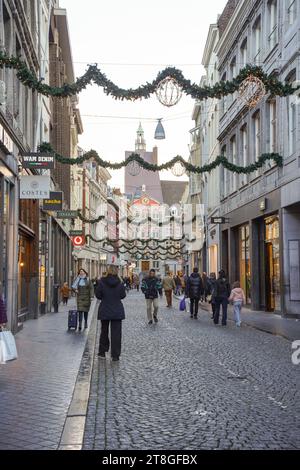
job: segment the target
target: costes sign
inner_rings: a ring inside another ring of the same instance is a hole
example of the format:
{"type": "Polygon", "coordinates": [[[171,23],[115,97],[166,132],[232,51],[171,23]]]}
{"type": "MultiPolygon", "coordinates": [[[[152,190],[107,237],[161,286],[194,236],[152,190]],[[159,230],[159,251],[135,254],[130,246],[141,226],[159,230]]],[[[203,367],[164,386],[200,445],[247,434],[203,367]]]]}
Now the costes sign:
{"type": "Polygon", "coordinates": [[[32,175],[34,176],[20,176],[20,199],[44,199],[49,198],[50,194],[50,176],[32,175]]]}
{"type": "Polygon", "coordinates": [[[55,161],[53,155],[38,153],[30,153],[26,154],[23,154],[21,159],[23,168],[28,169],[54,169],[55,165],[55,161]]]}

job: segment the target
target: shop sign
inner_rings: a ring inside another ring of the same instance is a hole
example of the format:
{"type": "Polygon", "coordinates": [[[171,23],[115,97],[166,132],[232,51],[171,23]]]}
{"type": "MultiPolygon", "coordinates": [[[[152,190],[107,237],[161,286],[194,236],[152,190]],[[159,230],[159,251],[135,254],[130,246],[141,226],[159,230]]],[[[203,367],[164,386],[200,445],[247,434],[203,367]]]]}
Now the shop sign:
{"type": "Polygon", "coordinates": [[[83,231],[81,230],[70,230],[69,235],[70,233],[70,237],[82,236],[83,235],[83,231]]]}
{"type": "Polygon", "coordinates": [[[53,169],[55,168],[55,164],[54,155],[50,155],[45,153],[25,153],[27,154],[23,154],[21,159],[22,163],[22,167],[25,169],[53,169]]]}
{"type": "Polygon", "coordinates": [[[222,224],[226,223],[226,219],[223,217],[211,217],[211,224],[222,224]]]}
{"type": "Polygon", "coordinates": [[[71,237],[72,241],[74,247],[80,247],[85,245],[85,237],[86,236],[83,235],[79,236],[71,237]]]}
{"type": "Polygon", "coordinates": [[[49,198],[45,199],[43,202],[43,210],[52,211],[60,211],[62,208],[62,192],[50,192],[49,198]]]}
{"type": "Polygon", "coordinates": [[[50,176],[31,175],[33,176],[20,176],[20,199],[44,199],[49,198],[50,194],[50,176]]]}
{"type": "Polygon", "coordinates": [[[71,210],[67,210],[65,211],[57,211],[57,219],[75,219],[78,217],[78,213],[75,209],[75,211],[71,210]]]}

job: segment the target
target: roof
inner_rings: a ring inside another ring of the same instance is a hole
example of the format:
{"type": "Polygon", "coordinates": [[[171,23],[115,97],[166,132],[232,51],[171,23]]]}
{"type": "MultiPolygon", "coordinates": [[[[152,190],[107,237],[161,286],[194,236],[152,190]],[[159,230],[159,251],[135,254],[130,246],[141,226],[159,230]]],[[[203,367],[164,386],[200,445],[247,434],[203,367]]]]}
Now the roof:
{"type": "Polygon", "coordinates": [[[161,183],[163,198],[163,202],[169,206],[180,203],[181,200],[183,196],[185,190],[188,185],[188,181],[170,181],[162,180],[161,183]]]}

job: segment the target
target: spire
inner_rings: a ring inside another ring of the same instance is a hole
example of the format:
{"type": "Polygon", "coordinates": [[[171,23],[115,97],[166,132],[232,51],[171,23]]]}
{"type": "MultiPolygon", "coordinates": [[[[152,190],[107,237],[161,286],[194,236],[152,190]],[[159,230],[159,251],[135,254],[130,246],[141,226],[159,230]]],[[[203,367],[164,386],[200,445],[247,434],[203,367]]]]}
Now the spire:
{"type": "Polygon", "coordinates": [[[137,138],[135,144],[135,150],[138,151],[146,151],[146,142],[144,136],[144,131],[140,121],[139,126],[139,127],[137,131],[137,138]]]}

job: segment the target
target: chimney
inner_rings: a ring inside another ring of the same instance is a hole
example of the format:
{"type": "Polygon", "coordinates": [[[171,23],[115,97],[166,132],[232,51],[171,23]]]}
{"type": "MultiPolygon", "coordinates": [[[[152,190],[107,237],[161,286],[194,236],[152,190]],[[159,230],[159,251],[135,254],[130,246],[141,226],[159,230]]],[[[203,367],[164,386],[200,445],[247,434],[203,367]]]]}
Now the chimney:
{"type": "Polygon", "coordinates": [[[155,163],[157,166],[158,162],[158,148],[156,145],[153,149],[153,155],[152,160],[154,165],[155,163]]]}

